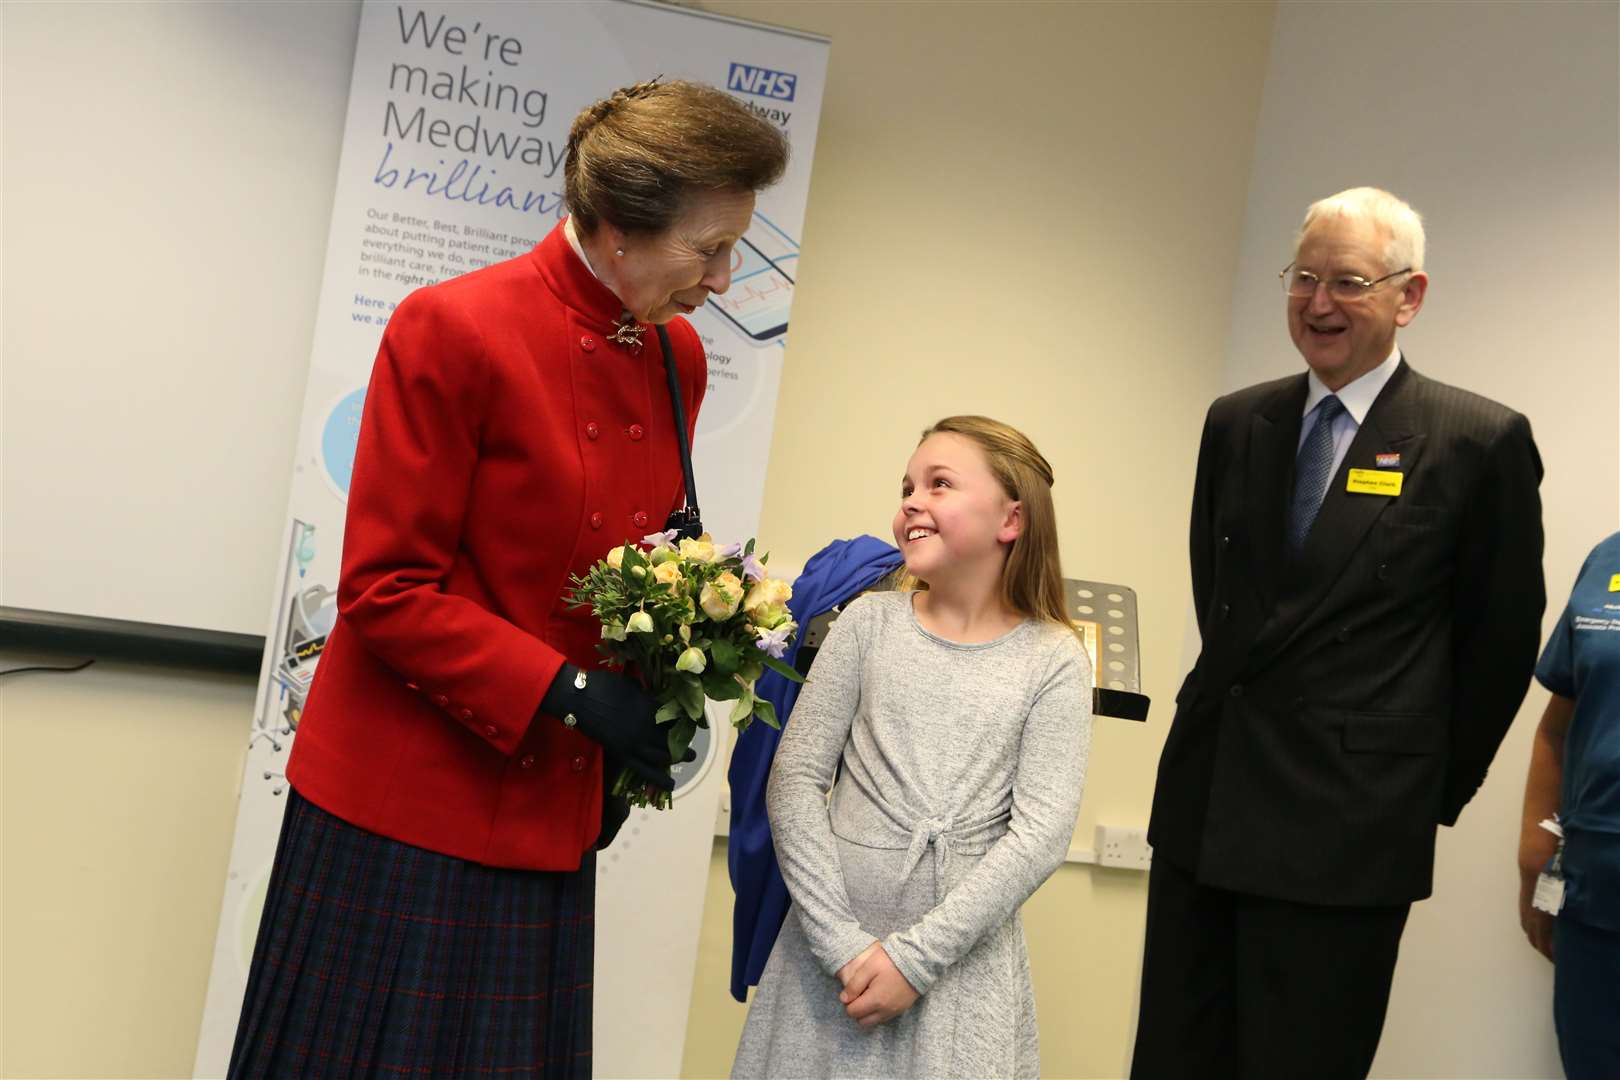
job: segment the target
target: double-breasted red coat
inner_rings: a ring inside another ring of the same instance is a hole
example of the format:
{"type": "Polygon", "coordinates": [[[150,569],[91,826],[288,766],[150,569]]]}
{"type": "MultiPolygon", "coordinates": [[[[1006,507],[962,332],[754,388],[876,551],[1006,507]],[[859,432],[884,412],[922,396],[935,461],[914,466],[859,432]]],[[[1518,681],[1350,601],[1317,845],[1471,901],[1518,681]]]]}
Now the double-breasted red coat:
{"type": "MultiPolygon", "coordinates": [[[[589,610],[566,605],[570,579],[616,546],[658,530],[683,498],[679,451],[660,342],[649,327],[639,354],[608,339],[623,306],[575,254],[560,224],[529,254],[414,292],[392,313],[367,390],[349,497],[335,626],[324,649],[292,750],[287,777],[304,798],[355,825],[409,844],[489,865],[548,870],[575,870],[599,833],[603,770],[599,745],[536,709],[564,660],[586,668],[598,665],[599,624],[589,610]]],[[[678,318],[668,326],[689,424],[694,424],[708,375],[702,343],[691,325],[678,318]]]]}

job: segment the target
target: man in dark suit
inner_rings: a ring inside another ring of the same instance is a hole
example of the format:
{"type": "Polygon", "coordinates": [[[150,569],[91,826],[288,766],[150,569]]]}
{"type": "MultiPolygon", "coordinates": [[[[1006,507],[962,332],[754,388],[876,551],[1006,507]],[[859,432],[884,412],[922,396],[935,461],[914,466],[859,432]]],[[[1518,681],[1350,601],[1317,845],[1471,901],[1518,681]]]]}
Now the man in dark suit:
{"type": "Polygon", "coordinates": [[[1538,456],[1526,418],[1496,403],[1426,378],[1408,366],[1394,339],[1422,307],[1426,289],[1421,221],[1408,205],[1386,192],[1359,187],[1312,205],[1284,277],[1289,331],[1309,371],[1222,397],[1210,408],[1201,442],[1191,521],[1192,581],[1203,647],[1177,698],[1177,713],[1161,757],[1149,834],[1153,852],[1134,1078],[1347,1078],[1367,1075],[1381,1032],[1400,938],[1411,902],[1430,895],[1437,824],[1453,825],[1478,786],[1529,685],[1544,604],[1538,456]]]}

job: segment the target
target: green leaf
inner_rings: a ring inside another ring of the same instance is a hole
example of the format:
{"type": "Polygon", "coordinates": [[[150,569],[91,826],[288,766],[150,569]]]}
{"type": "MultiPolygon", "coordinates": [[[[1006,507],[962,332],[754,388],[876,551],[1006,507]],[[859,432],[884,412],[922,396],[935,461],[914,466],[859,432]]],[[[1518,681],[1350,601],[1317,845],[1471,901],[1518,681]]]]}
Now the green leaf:
{"type": "Polygon", "coordinates": [[[772,728],[781,731],[781,725],[777,718],[774,706],[767,700],[761,698],[756,700],[754,711],[754,716],[772,728]]]}
{"type": "Polygon", "coordinates": [[[660,724],[667,723],[677,718],[683,711],[680,701],[676,700],[670,700],[661,705],[655,714],[655,721],[660,724]]]}
{"type": "Polygon", "coordinates": [[[716,668],[721,674],[729,676],[737,671],[740,660],[740,653],[734,644],[728,640],[722,638],[713,640],[710,650],[716,668]]]}
{"type": "Polygon", "coordinates": [[[755,548],[756,540],[755,538],[750,538],[746,543],[744,549],[744,554],[752,554],[755,548]]]}
{"type": "Polygon", "coordinates": [[[696,727],[690,724],[676,723],[669,728],[667,739],[668,748],[672,762],[678,762],[685,754],[695,735],[696,727]]]}
{"type": "Polygon", "coordinates": [[[794,683],[803,683],[805,678],[789,665],[766,654],[761,654],[759,659],[766,667],[794,683]]]}
{"type": "Polygon", "coordinates": [[[681,673],[675,683],[675,695],[689,719],[695,721],[703,715],[703,689],[698,677],[688,673],[681,673]]]}
{"type": "Polygon", "coordinates": [[[753,693],[750,689],[742,694],[730,713],[729,722],[735,727],[744,724],[756,710],[756,700],[753,693]]]}
{"type": "Polygon", "coordinates": [[[705,673],[703,677],[703,690],[708,698],[719,701],[733,700],[741,696],[743,689],[732,676],[712,670],[705,673]]]}

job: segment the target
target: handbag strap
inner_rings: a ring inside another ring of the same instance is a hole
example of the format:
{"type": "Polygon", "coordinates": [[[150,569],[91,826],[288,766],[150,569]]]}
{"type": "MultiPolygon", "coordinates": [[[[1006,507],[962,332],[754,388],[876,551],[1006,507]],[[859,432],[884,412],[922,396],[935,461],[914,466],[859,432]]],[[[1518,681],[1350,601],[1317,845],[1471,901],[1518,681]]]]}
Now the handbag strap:
{"type": "Polygon", "coordinates": [[[674,351],[665,325],[659,324],[655,328],[662,352],[672,406],[685,486],[685,505],[695,519],[700,519],[688,431],[683,398],[679,388],[674,351]]]}

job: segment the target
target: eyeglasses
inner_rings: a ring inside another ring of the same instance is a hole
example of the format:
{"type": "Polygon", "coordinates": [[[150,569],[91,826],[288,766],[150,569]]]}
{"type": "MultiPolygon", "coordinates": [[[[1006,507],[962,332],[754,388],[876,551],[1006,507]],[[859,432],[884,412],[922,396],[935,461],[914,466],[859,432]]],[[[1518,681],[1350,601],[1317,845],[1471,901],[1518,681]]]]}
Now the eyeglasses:
{"type": "Polygon", "coordinates": [[[1318,287],[1325,284],[1331,297],[1336,301],[1353,303],[1362,300],[1383,283],[1414,271],[1411,267],[1401,269],[1373,281],[1369,281],[1357,275],[1341,275],[1325,281],[1313,272],[1302,269],[1291,263],[1278,274],[1285,292],[1290,297],[1306,299],[1313,297],[1318,287]]]}

